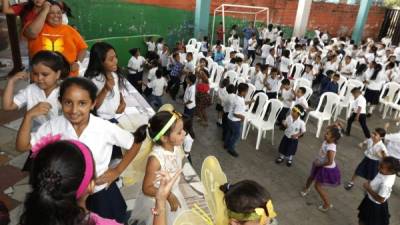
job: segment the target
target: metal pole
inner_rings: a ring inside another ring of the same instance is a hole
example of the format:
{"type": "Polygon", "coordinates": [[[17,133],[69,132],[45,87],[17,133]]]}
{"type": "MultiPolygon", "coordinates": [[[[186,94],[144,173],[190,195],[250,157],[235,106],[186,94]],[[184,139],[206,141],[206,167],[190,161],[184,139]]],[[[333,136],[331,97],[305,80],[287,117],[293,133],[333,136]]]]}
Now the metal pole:
{"type": "Polygon", "coordinates": [[[223,33],[223,43],[225,47],[225,9],[223,4],[222,6],[222,19],[223,33]]]}
{"type": "Polygon", "coordinates": [[[213,24],[212,28],[211,41],[210,43],[212,44],[213,43],[215,28],[215,24],[216,10],[214,10],[213,24]]]}

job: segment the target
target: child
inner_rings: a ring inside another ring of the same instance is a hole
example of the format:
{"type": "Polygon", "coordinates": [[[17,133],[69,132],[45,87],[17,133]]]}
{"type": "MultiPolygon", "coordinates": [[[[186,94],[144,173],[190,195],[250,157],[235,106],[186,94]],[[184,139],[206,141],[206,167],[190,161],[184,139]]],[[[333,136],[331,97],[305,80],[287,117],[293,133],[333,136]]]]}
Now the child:
{"type": "Polygon", "coordinates": [[[36,144],[43,137],[47,135],[55,135],[60,134],[62,140],[69,139],[79,140],[91,149],[95,163],[96,173],[99,176],[96,181],[96,186],[94,192],[87,200],[87,205],[89,210],[94,212],[105,218],[114,219],[120,223],[124,223],[126,218],[126,204],[115,182],[115,181],[134,158],[139,150],[143,139],[139,138],[134,138],[131,133],[124,130],[112,123],[95,116],[90,113],[94,110],[97,93],[97,88],[90,80],[83,78],[67,78],[61,85],[59,99],[62,107],[63,115],[54,118],[43,124],[36,133],[30,134],[32,118],[41,112],[37,109],[32,109],[25,114],[22,124],[18,132],[16,145],[16,149],[20,151],[26,151],[36,144]],[[119,163],[114,168],[109,168],[109,164],[111,159],[112,151],[114,145],[128,150],[119,163]]]}
{"type": "Polygon", "coordinates": [[[310,190],[311,185],[315,180],[315,188],[318,193],[323,201],[323,205],[319,206],[318,209],[324,213],[334,206],[330,202],[327,194],[322,188],[322,186],[332,186],[334,187],[340,185],[340,172],[335,162],[336,148],[337,142],[341,136],[339,128],[335,126],[329,126],[324,136],[324,141],[318,155],[317,159],[313,162],[312,167],[311,173],[307,180],[306,185],[300,193],[304,198],[310,190]]]}
{"type": "Polygon", "coordinates": [[[389,217],[390,219],[388,204],[387,200],[388,200],[391,194],[393,185],[394,185],[396,179],[396,175],[399,176],[400,168],[400,161],[392,157],[384,157],[379,166],[379,172],[372,181],[364,183],[363,187],[365,188],[366,194],[364,198],[360,204],[358,208],[359,212],[358,214],[359,224],[366,225],[389,225],[389,217]]]}
{"type": "Polygon", "coordinates": [[[30,173],[30,179],[31,189],[25,200],[23,212],[20,218],[19,224],[23,225],[40,224],[46,225],[61,224],[100,224],[116,225],[120,224],[114,220],[102,218],[94,212],[90,212],[86,206],[86,200],[90,194],[94,192],[95,180],[94,160],[90,149],[84,144],[76,140],[68,140],[60,141],[60,136],[57,137],[44,137],[34,149],[36,149],[33,163],[33,167],[30,173]]]}
{"type": "Polygon", "coordinates": [[[366,84],[365,97],[366,100],[369,106],[369,111],[368,109],[367,117],[371,116],[375,108],[375,106],[379,104],[379,100],[380,92],[382,88],[384,83],[386,82],[387,78],[382,70],[382,65],[373,61],[369,65],[369,67],[365,73],[365,78],[364,83],[366,84]]]}
{"type": "Polygon", "coordinates": [[[348,120],[347,121],[347,127],[345,133],[345,135],[349,136],[350,134],[352,124],[355,120],[360,122],[360,127],[361,125],[365,137],[368,139],[370,138],[370,133],[366,123],[366,99],[361,95],[361,91],[360,88],[353,88],[351,91],[352,96],[353,94],[354,100],[351,106],[352,108],[352,113],[348,120]]]}
{"type": "Polygon", "coordinates": [[[291,167],[293,162],[293,157],[296,153],[298,144],[298,140],[306,131],[306,127],[304,121],[300,117],[304,115],[304,110],[303,106],[298,104],[293,107],[290,115],[286,119],[283,124],[286,128],[283,137],[279,146],[279,150],[280,156],[274,161],[278,164],[282,163],[286,157],[287,161],[286,163],[287,167],[291,167]]]}
{"type": "Polygon", "coordinates": [[[205,57],[209,56],[208,55],[209,45],[208,41],[208,37],[206,36],[204,36],[203,39],[202,43],[201,41],[201,46],[200,50],[204,56],[205,57]]]}
{"type": "Polygon", "coordinates": [[[313,71],[313,66],[310,64],[306,64],[305,67],[305,69],[302,74],[302,78],[303,78],[310,81],[311,85],[312,83],[315,79],[315,75],[313,71]]]}
{"type": "Polygon", "coordinates": [[[358,176],[362,177],[370,181],[375,177],[378,172],[379,161],[384,157],[388,156],[387,150],[383,142],[386,132],[383,128],[376,128],[375,131],[371,133],[371,138],[363,142],[360,147],[366,146],[367,148],[364,153],[365,157],[359,164],[356,169],[354,174],[349,182],[346,184],[345,189],[350,190],[354,186],[354,182],[357,177],[358,176]]]}
{"type": "Polygon", "coordinates": [[[192,149],[193,143],[195,139],[195,134],[193,128],[193,122],[192,118],[184,116],[183,119],[184,126],[184,130],[186,133],[183,144],[183,149],[185,153],[185,155],[190,163],[192,164],[191,156],[190,154],[192,149]]]}
{"type": "Polygon", "coordinates": [[[292,103],[295,96],[295,94],[292,88],[291,87],[290,80],[288,79],[283,79],[281,82],[281,86],[280,91],[281,97],[280,97],[283,104],[283,107],[280,113],[279,114],[277,121],[277,124],[281,126],[282,129],[283,127],[282,121],[286,118],[289,111],[293,103],[292,103]]]}
{"type": "MultiPolygon", "coordinates": [[[[236,87],[232,84],[230,84],[226,87],[227,95],[224,99],[222,99],[223,112],[222,121],[223,134],[222,132],[222,141],[224,141],[229,129],[228,116],[228,115],[231,110],[233,103],[234,98],[235,100],[236,94],[236,87]]],[[[227,80],[228,80],[228,84],[229,82],[229,78],[224,79],[227,80]]]]}
{"type": "Polygon", "coordinates": [[[287,78],[287,76],[289,72],[289,70],[292,64],[292,61],[290,59],[290,51],[288,49],[284,49],[282,52],[282,55],[280,59],[280,66],[279,70],[284,78],[287,78]]]}
{"type": "Polygon", "coordinates": [[[165,50],[166,45],[164,43],[164,39],[161,37],[157,39],[156,47],[157,53],[160,57],[161,58],[162,58],[162,54],[164,53],[166,49],[165,50]]]}
{"type": "MultiPolygon", "coordinates": [[[[159,186],[159,182],[157,182],[156,171],[165,171],[169,174],[172,175],[181,170],[183,155],[180,154],[180,148],[184,142],[186,134],[181,116],[181,115],[175,112],[163,111],[155,114],[149,121],[149,125],[144,125],[138,129],[143,133],[143,136],[149,135],[149,136],[154,144],[152,151],[149,156],[147,162],[146,170],[142,186],[142,191],[136,199],[135,206],[132,212],[131,222],[139,224],[152,224],[153,215],[152,214],[151,209],[154,205],[154,198],[157,192],[159,186]]],[[[178,185],[179,181],[173,186],[171,194],[168,197],[168,205],[165,210],[168,220],[168,224],[173,224],[174,219],[184,210],[187,209],[183,196],[178,185]]]]}
{"type": "Polygon", "coordinates": [[[249,225],[253,224],[266,225],[272,224],[273,220],[277,215],[274,209],[272,202],[271,197],[268,191],[263,187],[255,181],[248,180],[244,180],[233,184],[228,183],[220,186],[220,190],[224,193],[224,198],[228,212],[229,225],[245,224],[249,225]]]}
{"type": "Polygon", "coordinates": [[[126,105],[122,93],[126,86],[125,83],[125,79],[118,65],[118,59],[114,48],[110,44],[103,42],[98,42],[93,45],[90,52],[89,64],[84,76],[91,80],[96,86],[98,91],[96,99],[96,104],[95,106],[97,115],[105,120],[109,120],[112,122],[116,122],[115,115],[123,113],[126,105]]]}
{"type": "Polygon", "coordinates": [[[196,113],[199,117],[199,121],[201,125],[206,126],[208,126],[208,118],[206,110],[211,104],[211,96],[209,95],[210,87],[206,71],[202,71],[198,72],[197,77],[198,77],[198,81],[196,85],[196,113]]]}
{"type": "Polygon", "coordinates": [[[156,43],[154,41],[153,37],[149,37],[145,43],[147,45],[148,55],[150,55],[154,53],[155,53],[156,47],[156,43]]]}
{"type": "Polygon", "coordinates": [[[261,65],[259,70],[255,75],[255,80],[254,85],[256,89],[256,93],[261,92],[262,92],[265,87],[266,76],[268,75],[268,66],[262,65],[261,65]]]}
{"type": "Polygon", "coordinates": [[[332,78],[332,79],[327,81],[325,84],[321,84],[321,88],[320,95],[321,95],[326,92],[331,92],[337,94],[339,93],[339,86],[338,82],[340,78],[340,75],[337,73],[333,73],[332,78]]]}
{"type": "Polygon", "coordinates": [[[223,66],[223,60],[225,59],[225,55],[222,51],[222,49],[221,45],[217,45],[216,48],[216,52],[213,53],[213,57],[214,63],[215,61],[218,65],[223,66]]]}
{"type": "Polygon", "coordinates": [[[217,96],[218,96],[217,100],[216,109],[218,113],[217,122],[217,126],[222,126],[222,122],[223,114],[224,114],[223,107],[222,105],[224,100],[228,95],[226,88],[229,84],[229,78],[225,78],[220,84],[219,88],[217,92],[217,96]]]}
{"type": "Polygon", "coordinates": [[[295,93],[295,100],[293,101],[293,105],[301,105],[304,111],[307,111],[309,107],[307,100],[304,95],[305,95],[306,91],[307,90],[303,87],[299,87],[295,93]]]}
{"type": "Polygon", "coordinates": [[[237,90],[237,95],[232,101],[232,106],[229,112],[228,117],[228,133],[225,134],[224,146],[227,150],[229,154],[235,157],[239,156],[235,149],[235,145],[239,138],[241,133],[242,126],[241,124],[244,119],[244,114],[246,109],[245,106],[246,104],[244,98],[247,94],[249,87],[246,83],[239,83],[237,90]]]}
{"type": "Polygon", "coordinates": [[[195,82],[196,84],[196,76],[192,74],[191,74],[186,78],[186,82],[188,86],[185,91],[183,100],[184,104],[184,115],[188,117],[192,118],[196,107],[196,97],[195,99],[196,93],[196,87],[195,82]]]}
{"type": "Polygon", "coordinates": [[[39,110],[39,114],[34,118],[33,118],[32,131],[34,131],[41,125],[52,118],[57,117],[62,109],[58,101],[59,89],[58,81],[68,76],[69,72],[69,64],[63,56],[57,52],[45,51],[41,51],[34,55],[30,62],[32,70],[30,77],[31,77],[32,83],[25,88],[21,90],[14,96],[13,95],[16,83],[20,80],[28,80],[30,75],[24,72],[20,72],[9,78],[8,82],[3,94],[3,110],[8,111],[12,111],[20,109],[26,106],[28,111],[34,109],[39,110]]]}
{"type": "Polygon", "coordinates": [[[143,75],[143,68],[146,63],[146,62],[145,58],[140,55],[140,52],[138,48],[134,48],[128,51],[132,56],[129,60],[128,65],[128,69],[129,73],[128,80],[137,90],[140,93],[142,93],[143,75]]]}
{"type": "Polygon", "coordinates": [[[178,52],[175,52],[173,55],[173,62],[169,65],[170,69],[170,81],[169,81],[167,90],[168,90],[171,97],[175,102],[176,99],[176,95],[178,94],[180,87],[180,78],[182,74],[183,69],[183,65],[180,61],[180,56],[178,52]]]}
{"type": "Polygon", "coordinates": [[[156,72],[156,79],[152,80],[147,86],[152,89],[152,93],[150,99],[151,99],[150,102],[151,104],[155,109],[156,110],[163,105],[162,98],[162,97],[167,86],[168,85],[167,82],[163,76],[162,72],[162,68],[158,68],[156,72]]]}
{"type": "Polygon", "coordinates": [[[269,76],[267,77],[266,82],[266,93],[269,99],[275,99],[277,98],[277,94],[279,90],[281,81],[278,74],[278,70],[276,68],[272,68],[269,76]]]}
{"type": "Polygon", "coordinates": [[[271,48],[269,51],[269,53],[266,58],[265,63],[267,65],[271,68],[274,68],[276,63],[275,58],[275,48],[271,48]]]}
{"type": "Polygon", "coordinates": [[[270,49],[273,49],[273,46],[270,45],[270,41],[269,39],[265,39],[264,41],[263,39],[263,44],[261,48],[261,61],[263,64],[267,64],[266,61],[267,58],[270,53],[270,49]]]}
{"type": "Polygon", "coordinates": [[[252,34],[251,40],[250,38],[248,41],[248,59],[251,59],[250,66],[252,66],[254,61],[255,61],[256,55],[256,49],[257,45],[256,34],[252,34]]]}

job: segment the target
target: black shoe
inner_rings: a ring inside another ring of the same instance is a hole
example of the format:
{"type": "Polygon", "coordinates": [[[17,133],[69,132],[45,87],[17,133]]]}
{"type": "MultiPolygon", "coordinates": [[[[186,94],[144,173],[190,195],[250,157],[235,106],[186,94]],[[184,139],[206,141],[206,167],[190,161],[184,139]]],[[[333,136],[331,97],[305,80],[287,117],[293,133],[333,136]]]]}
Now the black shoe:
{"type": "Polygon", "coordinates": [[[216,122],[216,124],[218,127],[222,127],[222,124],[218,122],[216,122]]]}
{"type": "Polygon", "coordinates": [[[240,155],[238,153],[234,151],[229,151],[228,149],[228,153],[234,157],[238,157],[240,155]]]}
{"type": "Polygon", "coordinates": [[[287,168],[288,167],[291,167],[293,162],[291,161],[293,160],[288,160],[286,163],[287,168]]]}
{"type": "Polygon", "coordinates": [[[371,117],[371,114],[369,112],[366,116],[367,118],[371,117]]]}
{"type": "Polygon", "coordinates": [[[285,160],[283,158],[279,157],[275,160],[276,165],[277,164],[279,164],[283,162],[285,160]]]}

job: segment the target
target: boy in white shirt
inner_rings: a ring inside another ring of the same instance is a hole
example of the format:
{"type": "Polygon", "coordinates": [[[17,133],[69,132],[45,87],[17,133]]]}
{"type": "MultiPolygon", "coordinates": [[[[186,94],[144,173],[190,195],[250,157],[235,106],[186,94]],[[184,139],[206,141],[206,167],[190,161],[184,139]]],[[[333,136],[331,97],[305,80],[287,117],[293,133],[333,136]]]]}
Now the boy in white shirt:
{"type": "Polygon", "coordinates": [[[269,53],[266,58],[265,63],[267,65],[270,67],[275,67],[275,60],[274,56],[275,54],[275,50],[276,49],[272,48],[270,50],[269,48],[269,53]]]}
{"type": "Polygon", "coordinates": [[[232,107],[232,103],[236,96],[235,91],[236,93],[236,89],[234,85],[232,84],[230,84],[226,87],[227,95],[225,98],[221,99],[221,104],[223,108],[222,127],[223,131],[222,135],[222,139],[224,142],[227,133],[228,133],[229,126],[228,119],[228,115],[232,107]]]}
{"type": "Polygon", "coordinates": [[[146,63],[146,62],[145,58],[140,55],[140,52],[138,48],[134,48],[130,50],[129,51],[132,56],[129,61],[128,64],[128,69],[129,73],[128,80],[137,90],[140,93],[144,92],[143,91],[142,87],[143,79],[143,68],[146,63]]]}
{"type": "Polygon", "coordinates": [[[296,90],[295,95],[295,99],[293,103],[293,106],[298,104],[302,106],[303,107],[305,112],[308,111],[309,107],[307,100],[304,95],[305,95],[306,91],[307,90],[303,87],[300,87],[296,90]]]}
{"type": "Polygon", "coordinates": [[[256,34],[253,34],[252,38],[248,41],[248,59],[252,58],[251,59],[250,67],[251,65],[252,67],[254,60],[255,62],[256,54],[256,47],[257,45],[256,34]]]}
{"type": "Polygon", "coordinates": [[[266,87],[266,93],[269,99],[276,99],[278,91],[279,91],[280,85],[281,80],[278,74],[279,71],[276,68],[272,68],[271,71],[270,75],[267,78],[265,83],[266,87]]]}
{"type": "Polygon", "coordinates": [[[159,107],[163,105],[162,98],[163,95],[166,87],[168,86],[167,82],[163,76],[162,72],[162,68],[158,68],[156,72],[156,78],[151,81],[147,86],[152,89],[152,93],[150,98],[150,102],[153,107],[157,110],[159,107]]]}
{"type": "Polygon", "coordinates": [[[282,122],[286,117],[292,105],[293,99],[294,101],[295,94],[292,88],[291,89],[290,80],[288,79],[283,79],[281,82],[280,94],[281,94],[280,98],[283,104],[283,107],[277,119],[277,124],[281,127],[279,128],[284,129],[282,122]]]}
{"type": "Polygon", "coordinates": [[[271,40],[267,39],[266,40],[265,39],[261,48],[261,53],[262,63],[265,63],[267,58],[270,53],[270,49],[273,49],[273,46],[270,45],[270,41],[271,40]]]}
{"type": "Polygon", "coordinates": [[[366,122],[366,101],[365,97],[361,94],[361,90],[358,88],[352,88],[351,92],[354,98],[354,101],[351,106],[352,108],[352,113],[350,117],[347,122],[347,126],[346,130],[345,135],[349,136],[350,134],[352,124],[354,120],[359,121],[361,127],[366,138],[369,139],[371,136],[368,128],[366,122]]]}
{"type": "Polygon", "coordinates": [[[196,76],[192,74],[190,74],[190,75],[186,77],[186,82],[188,86],[185,91],[183,99],[184,105],[184,115],[185,115],[191,118],[193,117],[193,114],[195,110],[196,105],[195,94],[196,88],[195,84],[196,80],[196,76]]]}

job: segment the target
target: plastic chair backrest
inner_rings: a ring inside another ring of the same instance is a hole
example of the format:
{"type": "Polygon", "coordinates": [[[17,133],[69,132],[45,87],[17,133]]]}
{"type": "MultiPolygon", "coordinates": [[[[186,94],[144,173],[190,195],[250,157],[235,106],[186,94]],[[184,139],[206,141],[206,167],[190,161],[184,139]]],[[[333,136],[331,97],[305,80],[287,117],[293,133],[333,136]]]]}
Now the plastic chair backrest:
{"type": "Polygon", "coordinates": [[[212,65],[214,62],[212,58],[210,57],[206,57],[207,63],[208,63],[208,67],[206,67],[210,70],[212,65]]]}
{"type": "Polygon", "coordinates": [[[262,114],[264,109],[265,104],[267,104],[268,100],[268,96],[263,92],[259,92],[253,96],[252,99],[257,100],[258,98],[258,105],[256,110],[253,114],[253,110],[255,106],[255,102],[251,103],[251,104],[248,111],[250,114],[257,115],[259,115],[255,117],[261,117],[262,114]]]}
{"type": "Polygon", "coordinates": [[[224,71],[224,67],[223,66],[219,66],[218,64],[216,71],[216,75],[214,79],[213,83],[215,83],[219,85],[220,82],[224,71]]]}
{"type": "Polygon", "coordinates": [[[339,88],[338,92],[339,96],[344,96],[346,92],[348,83],[347,79],[341,84],[339,84],[339,88]]]}
{"type": "Polygon", "coordinates": [[[231,47],[226,47],[225,50],[225,60],[229,60],[230,58],[230,52],[234,51],[235,50],[231,47]]]}
{"type": "Polygon", "coordinates": [[[227,210],[226,205],[224,199],[224,193],[218,188],[223,184],[227,183],[227,179],[225,174],[221,168],[220,164],[216,157],[212,156],[208,156],[203,162],[201,172],[201,180],[205,189],[204,196],[211,214],[214,220],[215,224],[227,224],[227,210]]]}
{"type": "Polygon", "coordinates": [[[324,92],[320,97],[318,105],[316,109],[317,113],[321,111],[321,107],[323,107],[324,107],[322,113],[328,115],[332,115],[333,113],[340,101],[340,96],[332,92],[324,92]],[[323,106],[323,102],[325,101],[325,105],[323,106]]]}
{"type": "Polygon", "coordinates": [[[302,73],[304,69],[304,65],[300,63],[297,63],[293,64],[288,75],[288,77],[293,78],[291,79],[296,79],[300,78],[302,73]]]}
{"type": "Polygon", "coordinates": [[[242,66],[242,70],[241,74],[238,75],[241,77],[242,77],[247,80],[248,78],[249,69],[250,67],[248,63],[243,63],[242,66]]]}
{"type": "Polygon", "coordinates": [[[193,45],[186,45],[186,52],[193,52],[191,53],[195,52],[195,46],[193,45]]]}
{"type": "Polygon", "coordinates": [[[399,84],[395,82],[389,82],[384,85],[380,95],[380,99],[385,99],[385,101],[389,102],[393,102],[395,96],[400,89],[400,84],[399,84]]]}
{"type": "Polygon", "coordinates": [[[298,87],[305,87],[303,86],[311,87],[312,83],[308,80],[304,78],[297,78],[299,79],[295,79],[293,88],[296,89],[298,87]]]}
{"type": "Polygon", "coordinates": [[[225,78],[229,78],[230,84],[233,84],[235,79],[239,76],[238,75],[237,72],[236,72],[232,70],[228,71],[225,73],[224,79],[225,78]]]}
{"type": "Polygon", "coordinates": [[[245,97],[245,101],[250,101],[252,97],[253,96],[255,91],[256,91],[256,88],[253,84],[247,83],[249,87],[248,91],[245,97]]]}
{"type": "Polygon", "coordinates": [[[338,81],[339,90],[340,88],[341,90],[341,86],[347,81],[347,78],[344,76],[340,75],[340,77],[338,81]]]}
{"type": "Polygon", "coordinates": [[[200,42],[196,42],[195,47],[198,52],[200,52],[201,47],[202,43],[200,42]]]}
{"type": "Polygon", "coordinates": [[[276,124],[275,123],[276,119],[278,118],[279,114],[283,107],[283,104],[280,100],[276,99],[269,99],[267,103],[266,105],[265,103],[263,115],[261,119],[263,119],[268,123],[276,124]],[[267,112],[269,114],[266,116],[267,112]],[[267,109],[270,108],[270,110],[267,109]]]}
{"type": "Polygon", "coordinates": [[[209,68],[209,75],[210,73],[209,81],[212,82],[214,81],[218,66],[218,64],[214,62],[213,62],[209,68]]]}
{"type": "Polygon", "coordinates": [[[355,100],[354,99],[351,93],[351,90],[355,88],[360,88],[361,90],[364,85],[361,81],[354,79],[350,79],[346,81],[348,82],[347,83],[345,92],[344,92],[342,100],[344,104],[346,104],[353,100],[355,100]]]}
{"type": "Polygon", "coordinates": [[[182,212],[174,219],[173,225],[210,225],[202,216],[192,210],[186,210],[182,212]]]}
{"type": "Polygon", "coordinates": [[[240,83],[246,83],[246,80],[245,79],[241,77],[237,77],[234,81],[234,84],[236,88],[240,83]]]}
{"type": "Polygon", "coordinates": [[[195,46],[197,42],[197,39],[193,38],[191,38],[188,42],[187,46],[188,45],[190,45],[195,46]]]}

